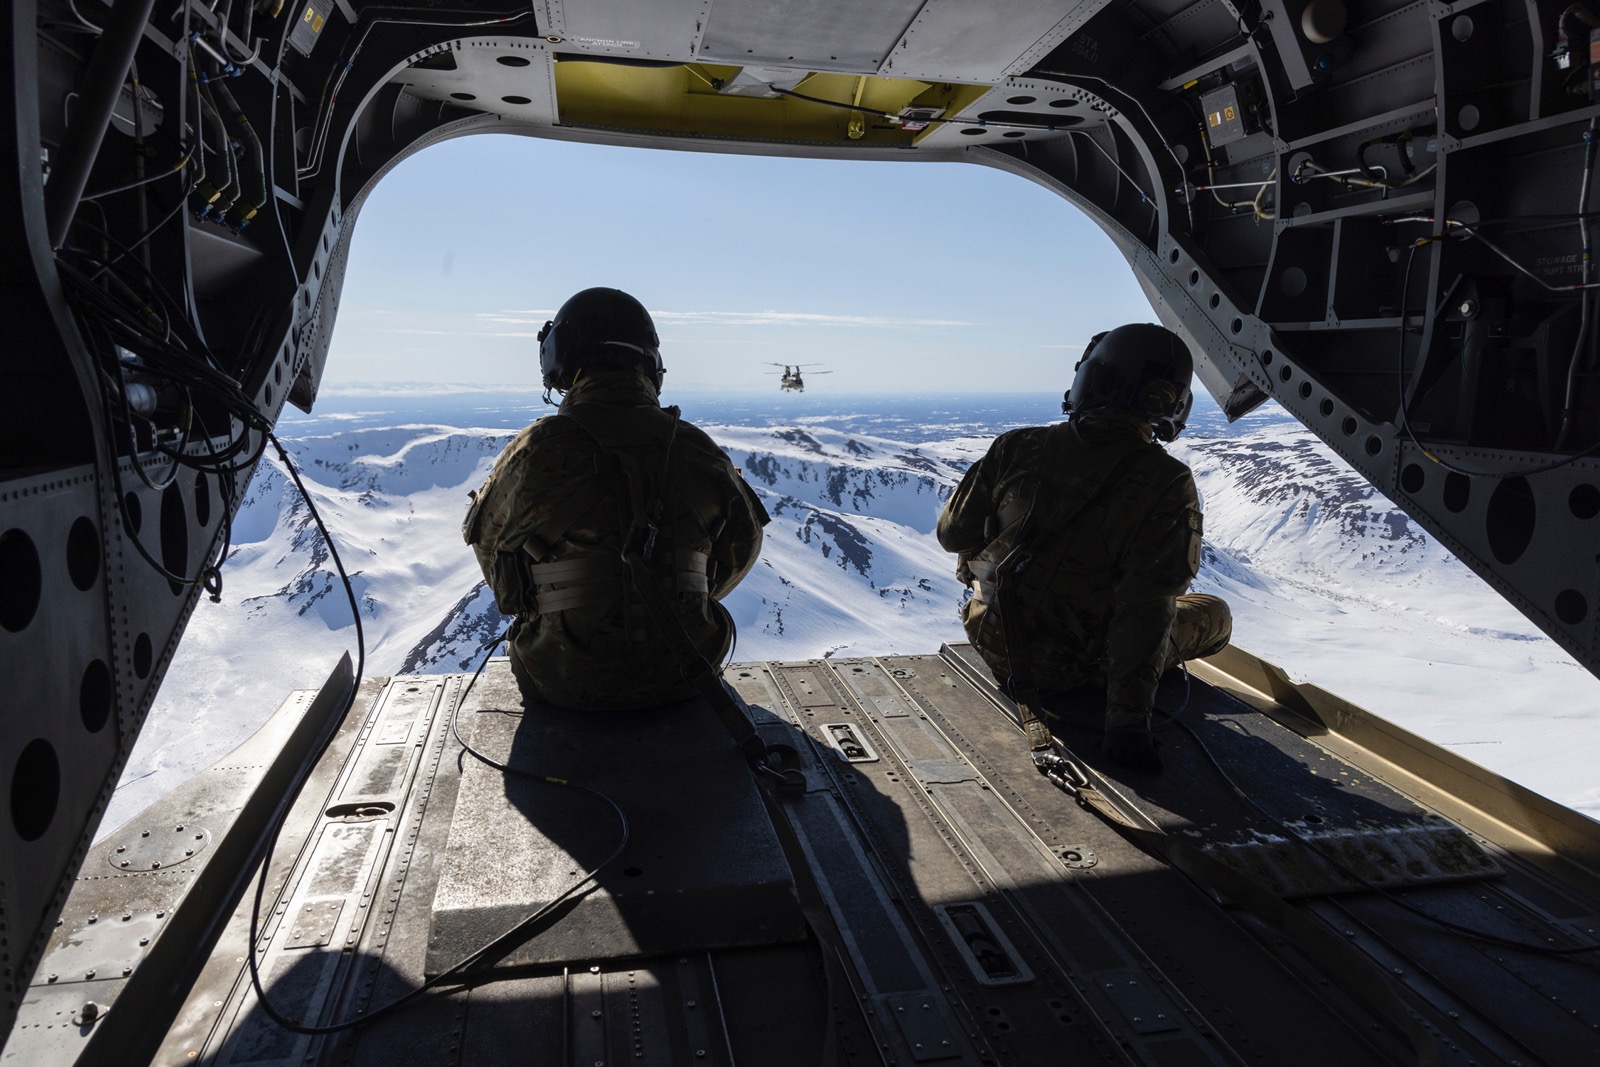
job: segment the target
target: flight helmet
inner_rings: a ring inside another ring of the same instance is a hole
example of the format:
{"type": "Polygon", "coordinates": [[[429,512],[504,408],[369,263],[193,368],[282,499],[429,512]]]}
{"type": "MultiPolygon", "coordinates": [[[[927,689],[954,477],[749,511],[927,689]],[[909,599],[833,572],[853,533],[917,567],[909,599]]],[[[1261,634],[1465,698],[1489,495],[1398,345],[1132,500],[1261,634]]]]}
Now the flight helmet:
{"type": "Polygon", "coordinates": [[[572,386],[578,371],[636,367],[650,376],[659,392],[664,372],[657,335],[651,316],[639,301],[627,293],[611,288],[588,288],[570,297],[539,332],[540,362],[545,389],[566,390],[572,386]]]}
{"type": "Polygon", "coordinates": [[[1170,442],[1184,429],[1193,401],[1191,386],[1193,359],[1185,343],[1174,332],[1155,324],[1129,324],[1094,336],[1075,368],[1075,377],[1063,400],[1062,410],[1072,416],[1105,407],[1117,407],[1134,412],[1151,423],[1156,438],[1170,442]]]}

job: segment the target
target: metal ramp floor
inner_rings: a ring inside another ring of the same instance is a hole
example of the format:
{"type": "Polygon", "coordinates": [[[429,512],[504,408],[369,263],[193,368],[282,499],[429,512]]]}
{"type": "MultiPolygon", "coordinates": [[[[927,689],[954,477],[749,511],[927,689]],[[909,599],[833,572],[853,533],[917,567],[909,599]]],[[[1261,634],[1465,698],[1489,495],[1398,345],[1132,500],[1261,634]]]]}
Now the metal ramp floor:
{"type": "MultiPolygon", "coordinates": [[[[1600,826],[1474,769],[1233,649],[1196,668],[1179,726],[1162,732],[1163,776],[1118,775],[1096,766],[1091,701],[1063,699],[1057,732],[1105,794],[1198,862],[1179,871],[1148,845],[1035,773],[1009,704],[965,645],[935,655],[734,665],[724,673],[768,742],[790,752],[809,782],[803,797],[765,797],[704,704],[610,717],[522,708],[505,660],[493,660],[456,715],[462,737],[495,759],[558,781],[526,782],[465,756],[450,729],[466,676],[421,676],[369,682],[290,814],[269,865],[256,954],[274,1010],[305,1023],[370,1022],[317,1035],[286,1031],[259,1004],[244,965],[251,899],[233,913],[154,1057],[161,1064],[559,1064],[563,1065],[1600,1063],[1600,954],[1566,952],[1596,943],[1600,826]],[[377,1010],[443,971],[442,984],[385,1015],[377,1010]],[[497,948],[458,975],[449,965],[493,943],[497,948]],[[596,866],[596,879],[568,900],[558,896],[596,866]],[[1219,864],[1246,881],[1207,882],[1219,864]]],[[[199,935],[194,900],[210,875],[206,853],[138,871],[117,863],[167,823],[203,830],[221,853],[282,734],[311,701],[300,696],[261,737],[96,846],[4,1055],[7,1063],[121,1062],[96,1029],[148,1007],[140,975],[199,935]]],[[[1160,705],[1184,701],[1182,679],[1167,679],[1160,705]]]]}

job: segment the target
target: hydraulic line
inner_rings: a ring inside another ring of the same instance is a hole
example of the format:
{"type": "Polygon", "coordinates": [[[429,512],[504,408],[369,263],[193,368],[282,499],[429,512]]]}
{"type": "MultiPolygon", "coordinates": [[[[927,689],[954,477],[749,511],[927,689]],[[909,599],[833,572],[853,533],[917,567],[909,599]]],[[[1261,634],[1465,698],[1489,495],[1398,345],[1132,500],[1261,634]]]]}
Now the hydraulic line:
{"type": "Polygon", "coordinates": [[[254,62],[259,57],[262,40],[258,38],[252,46],[251,38],[254,17],[256,12],[257,0],[245,0],[244,7],[245,12],[243,30],[237,35],[239,40],[252,49],[248,56],[240,57],[232,56],[228,37],[233,8],[233,0],[229,0],[221,18],[221,36],[222,51],[238,66],[246,66],[254,62]]]}
{"type": "MultiPolygon", "coordinates": [[[[186,151],[177,161],[170,166],[152,175],[144,176],[139,179],[83,196],[82,203],[92,202],[135,189],[141,189],[180,172],[189,164],[193,157],[192,151],[186,151]]],[[[141,225],[147,228],[147,221],[142,221],[141,225]]]]}
{"type": "Polygon", "coordinates": [[[127,79],[144,30],[156,0],[119,0],[113,7],[103,32],[99,36],[79,91],[75,128],[70,130],[45,190],[47,231],[52,248],[59,248],[65,241],[111,119],[116,102],[127,79]]]}
{"type": "Polygon", "coordinates": [[[1069,135],[1083,136],[1106,159],[1122,178],[1128,182],[1140,196],[1142,202],[1154,209],[1158,209],[1157,203],[1151,194],[1146,192],[1140,184],[1124,169],[1116,158],[1087,130],[1068,130],[1069,135]]]}
{"type": "Polygon", "coordinates": [[[213,185],[214,193],[206,198],[204,186],[199,192],[204,200],[197,210],[199,217],[205,218],[215,214],[218,218],[227,211],[239,197],[240,185],[235,161],[233,156],[230,137],[219,112],[211,99],[208,86],[200,86],[197,92],[202,110],[216,130],[216,151],[221,158],[226,176],[226,184],[219,189],[213,185]]]}
{"type": "Polygon", "coordinates": [[[1278,168],[1274,167],[1265,182],[1261,185],[1251,203],[1254,214],[1257,221],[1269,221],[1276,218],[1276,208],[1270,211],[1262,207],[1262,201],[1266,193],[1278,176],[1278,168]]]}
{"type": "MultiPolygon", "coordinates": [[[[1162,147],[1182,174],[1183,165],[1177,154],[1176,150],[1167,140],[1159,125],[1155,121],[1141,99],[1131,92],[1118,86],[1106,79],[1087,74],[1074,74],[1045,70],[1041,68],[1036,70],[1032,74],[1046,76],[1070,84],[1073,78],[1080,77],[1099,83],[1108,91],[1118,93],[1134,104],[1144,118],[1150,130],[1158,136],[1162,147]]],[[[1184,202],[1190,231],[1193,235],[1196,229],[1192,203],[1184,202]]]]}
{"type": "Polygon", "coordinates": [[[298,168],[297,173],[302,181],[320,174],[325,147],[333,122],[333,114],[340,91],[373,28],[381,24],[392,24],[460,28],[491,26],[517,22],[532,15],[531,9],[504,16],[467,21],[441,21],[435,18],[401,18],[389,13],[396,12],[432,16],[434,12],[424,8],[410,8],[372,7],[361,10],[361,18],[371,17],[362,28],[348,57],[336,63],[323,90],[310,147],[311,156],[304,167],[298,168]]]}
{"type": "Polygon", "coordinates": [[[193,88],[196,105],[194,115],[194,151],[197,167],[191,194],[196,200],[193,204],[195,211],[203,216],[221,193],[216,182],[212,180],[209,166],[206,160],[206,114],[215,114],[215,109],[206,106],[197,63],[191,48],[187,53],[189,58],[188,75],[193,88]]]}
{"type": "Polygon", "coordinates": [[[213,86],[220,108],[225,116],[232,119],[246,154],[252,165],[257,187],[250,195],[234,205],[226,220],[236,233],[241,231],[267,202],[269,195],[267,181],[266,162],[260,141],[247,115],[234,98],[224,82],[219,81],[213,86]]]}
{"type": "Polygon", "coordinates": [[[1417,183],[1431,175],[1436,170],[1437,164],[1431,164],[1426,168],[1398,181],[1389,180],[1386,168],[1381,165],[1362,165],[1354,170],[1330,171],[1308,159],[1300,165],[1292,177],[1295,182],[1304,182],[1308,177],[1301,172],[1309,172],[1309,176],[1335,180],[1346,187],[1373,189],[1387,191],[1405,188],[1417,183]]]}

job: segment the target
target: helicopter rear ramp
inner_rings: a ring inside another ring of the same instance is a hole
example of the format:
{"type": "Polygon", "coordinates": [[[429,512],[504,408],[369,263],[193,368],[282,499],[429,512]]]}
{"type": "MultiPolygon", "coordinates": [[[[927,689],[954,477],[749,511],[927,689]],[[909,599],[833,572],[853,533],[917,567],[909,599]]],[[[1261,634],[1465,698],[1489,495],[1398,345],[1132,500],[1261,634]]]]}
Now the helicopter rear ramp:
{"type": "MultiPolygon", "coordinates": [[[[211,776],[208,805],[188,786],[95,846],[5,1052],[6,1063],[218,1063],[870,1064],[1600,1063],[1600,973],[1596,969],[1600,827],[1231,650],[1162,686],[1164,775],[1138,776],[1100,765],[1083,707],[1059,702],[1057,734],[1080,761],[1075,796],[1034,771],[1010,704],[965,645],[934,655],[733,665],[724,673],[766,739],[806,774],[804,795],[769,796],[737,760],[709,709],[695,701],[658,716],[584,716],[521,708],[506,661],[494,659],[463,702],[466,676],[402,677],[367,686],[291,812],[267,869],[254,952],[272,1012],[322,1032],[295,1033],[273,1020],[253,989],[246,961],[252,900],[237,909],[181,1007],[135,991],[139,968],[196,930],[184,899],[207,879],[207,852],[156,871],[117,868],[118,850],[169,823],[227,838],[231,808],[217,799],[230,775],[211,776]],[[148,947],[125,951],[127,970],[82,972],[134,926],[148,947]],[[97,1041],[120,1013],[154,1031],[148,1047],[97,1041]],[[466,756],[451,728],[494,761],[556,781],[531,782],[466,756]],[[390,1011],[386,1006],[432,980],[437,985],[390,1011]]],[[[241,810],[252,775],[234,770],[241,810]]]]}

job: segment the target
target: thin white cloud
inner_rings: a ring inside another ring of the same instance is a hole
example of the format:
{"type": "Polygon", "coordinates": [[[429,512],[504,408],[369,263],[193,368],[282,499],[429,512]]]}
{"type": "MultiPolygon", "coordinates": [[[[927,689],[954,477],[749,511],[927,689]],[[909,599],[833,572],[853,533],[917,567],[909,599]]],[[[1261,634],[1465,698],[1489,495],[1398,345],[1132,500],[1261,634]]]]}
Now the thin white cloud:
{"type": "Polygon", "coordinates": [[[664,350],[678,344],[692,344],[697,347],[706,347],[723,346],[745,348],[779,347],[786,343],[780,340],[769,340],[746,338],[696,338],[691,341],[674,335],[663,335],[661,339],[664,350]]]}
{"type": "Polygon", "coordinates": [[[926,327],[966,327],[978,324],[959,320],[840,315],[768,310],[757,312],[707,311],[701,312],[654,312],[654,317],[660,321],[683,325],[792,326],[926,327]]]}
{"type": "Polygon", "coordinates": [[[524,394],[535,395],[542,392],[542,387],[509,385],[502,383],[478,385],[426,382],[350,382],[318,390],[321,397],[371,398],[393,398],[449,395],[495,395],[524,394]]]}
{"type": "MultiPolygon", "coordinates": [[[[766,310],[753,312],[727,311],[651,311],[655,322],[675,325],[720,326],[797,326],[891,328],[935,327],[940,328],[972,327],[980,324],[962,320],[868,316],[766,310]]],[[[495,313],[481,313],[478,318],[491,323],[540,326],[555,313],[544,310],[508,310],[495,313]]]]}
{"type": "Polygon", "coordinates": [[[544,322],[553,318],[555,310],[505,310],[491,313],[487,312],[478,313],[476,317],[484,322],[512,324],[526,324],[542,326],[544,322]]]}

